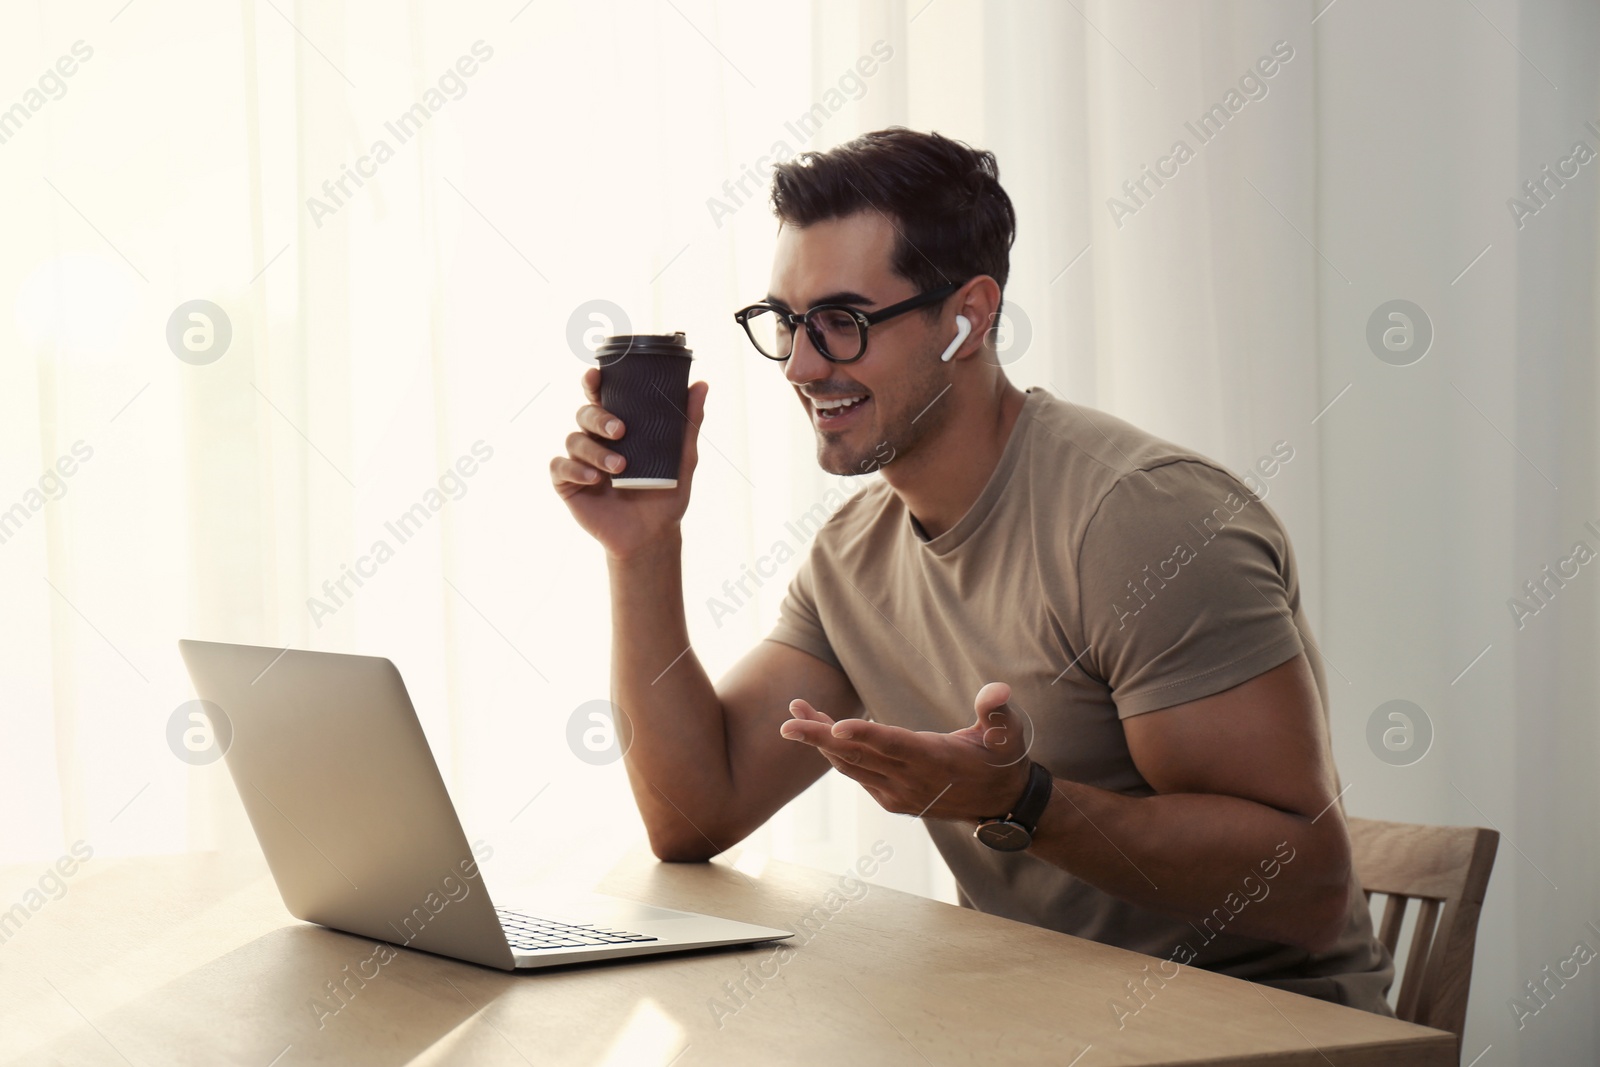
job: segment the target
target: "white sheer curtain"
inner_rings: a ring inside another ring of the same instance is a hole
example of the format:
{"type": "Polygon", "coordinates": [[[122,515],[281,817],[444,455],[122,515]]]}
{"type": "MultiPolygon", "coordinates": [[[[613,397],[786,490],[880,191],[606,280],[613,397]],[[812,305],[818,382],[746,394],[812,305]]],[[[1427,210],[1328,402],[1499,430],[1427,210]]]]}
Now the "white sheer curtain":
{"type": "MultiPolygon", "coordinates": [[[[601,556],[549,491],[546,470],[580,401],[568,330],[604,299],[641,329],[685,329],[712,389],[687,539],[688,611],[697,654],[715,677],[765,633],[806,538],[795,524],[841,482],[821,474],[782,376],[747,353],[729,312],[765,289],[774,225],[764,201],[765,157],[831,145],[892,122],[939,131],[995,151],[1022,225],[1012,258],[1008,372],[1248,470],[1282,441],[1295,452],[1266,488],[1297,544],[1313,625],[1330,664],[1335,742],[1352,814],[1498,827],[1505,833],[1481,929],[1466,1056],[1493,1044],[1492,1062],[1576,1062],[1594,1048],[1599,983],[1578,981],[1518,1030],[1506,1003],[1586,934],[1600,879],[1584,825],[1598,815],[1594,592],[1586,568],[1518,631],[1505,603],[1600,523],[1596,501],[1595,164],[1585,165],[1518,227],[1506,201],[1581,140],[1598,144],[1594,8],[1576,3],[1379,4],[844,2],[761,6],[704,1],[390,6],[356,1],[168,7],[112,2],[93,9],[8,10],[0,55],[26,111],[0,143],[6,230],[0,289],[14,313],[0,322],[0,510],[19,506],[0,546],[4,681],[0,862],[42,862],[81,837],[101,856],[255,846],[221,764],[185,764],[168,746],[168,720],[191,693],[173,644],[180,635],[382,654],[400,664],[470,831],[508,868],[559,858],[581,879],[641,835],[620,767],[584,764],[565,739],[573,710],[607,694],[608,613],[601,556]],[[1434,728],[1428,756],[1406,767],[1381,762],[1365,740],[1371,712],[1396,697],[1423,707],[1434,728]],[[1393,298],[1415,302],[1433,323],[1432,349],[1409,367],[1380,361],[1365,340],[1369,315],[1393,298]],[[211,300],[232,323],[230,348],[208,366],[180,361],[165,340],[174,308],[211,300]],[[386,529],[475,448],[492,451],[403,545],[386,529]],[[336,602],[326,593],[382,539],[395,551],[336,602]],[[796,555],[733,602],[723,584],[768,568],[779,543],[796,555]],[[67,77],[40,80],[79,40],[92,52],[67,77]]],[[[839,868],[881,836],[898,848],[883,882],[950,899],[951,884],[918,825],[883,813],[837,776],[823,781],[748,843],[758,852],[839,868]]]]}

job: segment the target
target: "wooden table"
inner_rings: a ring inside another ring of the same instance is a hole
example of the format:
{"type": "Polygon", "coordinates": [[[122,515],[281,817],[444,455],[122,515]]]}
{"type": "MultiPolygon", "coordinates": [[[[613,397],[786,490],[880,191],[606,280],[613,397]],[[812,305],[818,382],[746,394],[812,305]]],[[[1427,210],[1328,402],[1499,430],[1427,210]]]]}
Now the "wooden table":
{"type": "MultiPolygon", "coordinates": [[[[780,956],[771,945],[515,975],[401,949],[334,1014],[311,1006],[327,985],[373,955],[374,942],[299,923],[286,913],[258,854],[92,860],[0,946],[0,1061],[30,1064],[238,1064],[279,1067],[307,1064],[761,1064],[890,1065],[1036,1063],[1099,1067],[1118,1064],[1378,1065],[1445,1065],[1457,1062],[1452,1035],[1189,968],[1149,995],[1147,1006],[1120,1026],[1110,1005],[1152,958],[875,886],[841,885],[841,874],[734,856],[707,865],[665,865],[639,850],[618,862],[596,890],[788,929],[805,929],[780,956]]],[[[18,898],[42,867],[0,868],[0,907],[18,898]]],[[[499,903],[515,903],[514,887],[498,886],[488,873],[499,903]]]]}

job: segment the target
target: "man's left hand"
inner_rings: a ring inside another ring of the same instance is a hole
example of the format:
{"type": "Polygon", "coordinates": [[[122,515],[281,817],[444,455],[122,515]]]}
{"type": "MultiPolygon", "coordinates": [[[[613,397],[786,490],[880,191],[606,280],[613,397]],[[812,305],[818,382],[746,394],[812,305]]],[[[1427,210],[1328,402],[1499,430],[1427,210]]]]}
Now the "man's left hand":
{"type": "Polygon", "coordinates": [[[953,733],[914,731],[855,718],[837,722],[805,701],[794,699],[789,709],[794,718],[780,726],[782,737],[816,747],[837,770],[858,782],[888,812],[951,820],[979,821],[1008,814],[1027,784],[1029,769],[1027,751],[1033,737],[1024,716],[1009,707],[1010,689],[1005,682],[988,682],[975,697],[976,722],[953,733]]]}

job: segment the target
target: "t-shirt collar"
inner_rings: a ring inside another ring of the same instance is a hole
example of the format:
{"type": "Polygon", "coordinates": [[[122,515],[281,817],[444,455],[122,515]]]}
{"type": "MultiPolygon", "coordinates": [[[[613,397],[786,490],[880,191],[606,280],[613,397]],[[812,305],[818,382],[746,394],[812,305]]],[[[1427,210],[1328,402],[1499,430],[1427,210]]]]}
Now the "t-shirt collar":
{"type": "Polygon", "coordinates": [[[935,538],[928,539],[925,532],[907,508],[906,523],[913,537],[925,551],[941,556],[953,551],[972,536],[982,525],[995,507],[1020,460],[1032,427],[1034,413],[1043,400],[1045,392],[1037,387],[1029,387],[1025,392],[1025,401],[1011,430],[1001,455],[983,490],[960,520],[951,528],[935,538]]]}

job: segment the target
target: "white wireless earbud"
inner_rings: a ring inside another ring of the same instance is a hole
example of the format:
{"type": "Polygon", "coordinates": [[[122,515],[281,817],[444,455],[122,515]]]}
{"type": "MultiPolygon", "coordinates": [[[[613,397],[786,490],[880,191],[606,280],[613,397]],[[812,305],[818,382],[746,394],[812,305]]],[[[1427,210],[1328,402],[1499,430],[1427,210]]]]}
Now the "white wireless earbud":
{"type": "Polygon", "coordinates": [[[954,354],[971,332],[971,322],[965,315],[956,315],[957,331],[954,339],[940,357],[941,361],[949,361],[954,354]]]}

